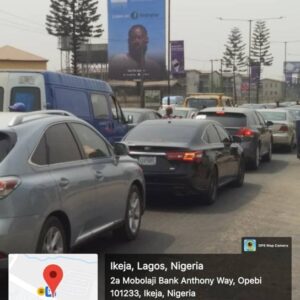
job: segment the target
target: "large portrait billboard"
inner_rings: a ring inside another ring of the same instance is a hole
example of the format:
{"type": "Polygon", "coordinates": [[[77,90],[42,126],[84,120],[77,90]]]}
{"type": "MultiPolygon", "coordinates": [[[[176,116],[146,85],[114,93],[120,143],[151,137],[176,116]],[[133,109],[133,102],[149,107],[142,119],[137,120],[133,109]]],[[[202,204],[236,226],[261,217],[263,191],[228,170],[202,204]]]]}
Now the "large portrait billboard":
{"type": "Polygon", "coordinates": [[[165,71],[165,0],[108,0],[108,53],[109,75],[109,79],[126,80],[160,80],[164,79],[165,71]]]}

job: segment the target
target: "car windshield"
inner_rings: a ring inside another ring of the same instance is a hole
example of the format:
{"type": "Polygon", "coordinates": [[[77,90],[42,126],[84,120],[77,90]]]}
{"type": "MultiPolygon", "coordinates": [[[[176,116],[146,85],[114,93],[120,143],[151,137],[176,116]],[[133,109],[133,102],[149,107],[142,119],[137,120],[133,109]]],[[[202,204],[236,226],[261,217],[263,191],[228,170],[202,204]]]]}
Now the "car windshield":
{"type": "Polygon", "coordinates": [[[201,109],[208,107],[213,107],[217,106],[217,99],[206,98],[208,99],[203,98],[199,99],[200,98],[188,98],[187,101],[187,106],[190,107],[194,108],[201,109]]]}
{"type": "Polygon", "coordinates": [[[172,105],[182,105],[184,99],[182,98],[184,97],[177,97],[171,96],[169,97],[167,96],[162,99],[162,104],[165,105],[171,104],[172,105]],[[167,102],[170,101],[169,103],[167,102]]]}
{"type": "Polygon", "coordinates": [[[223,113],[209,112],[201,112],[197,117],[197,119],[207,119],[217,121],[223,125],[225,127],[246,127],[247,125],[247,120],[245,115],[241,113],[229,113],[221,112],[223,113]]]}
{"type": "Polygon", "coordinates": [[[131,141],[135,142],[136,140],[140,143],[146,142],[150,142],[179,143],[177,142],[184,143],[189,143],[193,138],[198,130],[198,126],[189,125],[183,124],[176,124],[172,123],[160,122],[155,124],[151,123],[146,124],[144,122],[130,131],[125,140],[130,142],[131,141]]]}
{"type": "Polygon", "coordinates": [[[287,117],[287,113],[285,112],[268,111],[260,111],[260,112],[263,116],[265,120],[274,121],[286,121],[287,117]]]}

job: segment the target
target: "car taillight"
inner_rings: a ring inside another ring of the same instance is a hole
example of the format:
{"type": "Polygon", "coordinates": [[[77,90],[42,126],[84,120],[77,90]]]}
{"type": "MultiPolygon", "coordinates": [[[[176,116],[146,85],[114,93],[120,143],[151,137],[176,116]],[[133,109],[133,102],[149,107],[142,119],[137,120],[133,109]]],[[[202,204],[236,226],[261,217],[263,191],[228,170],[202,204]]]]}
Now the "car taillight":
{"type": "Polygon", "coordinates": [[[236,135],[246,137],[252,137],[254,136],[254,132],[251,129],[247,128],[241,128],[237,131],[236,135]]]}
{"type": "Polygon", "coordinates": [[[286,125],[281,125],[281,128],[280,126],[279,131],[284,132],[288,132],[288,126],[286,125]]]}
{"type": "Polygon", "coordinates": [[[0,259],[3,259],[7,257],[7,254],[2,252],[0,252],[0,259]]]}
{"type": "Polygon", "coordinates": [[[202,157],[203,153],[202,151],[187,151],[185,152],[168,152],[167,151],[166,156],[168,160],[172,160],[188,162],[201,162],[202,157]]]}
{"type": "Polygon", "coordinates": [[[10,193],[19,185],[20,181],[20,179],[16,177],[0,177],[0,199],[1,199],[5,197],[10,193]]]}

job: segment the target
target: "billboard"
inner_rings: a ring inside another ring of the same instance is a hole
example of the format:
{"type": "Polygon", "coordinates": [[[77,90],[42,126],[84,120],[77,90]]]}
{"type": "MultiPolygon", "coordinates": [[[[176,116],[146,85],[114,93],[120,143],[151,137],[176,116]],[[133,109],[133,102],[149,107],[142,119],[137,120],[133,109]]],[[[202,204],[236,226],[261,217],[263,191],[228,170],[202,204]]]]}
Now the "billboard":
{"type": "Polygon", "coordinates": [[[174,77],[177,77],[184,76],[185,72],[184,67],[184,41],[180,40],[182,41],[171,41],[171,72],[174,77]]]}
{"type": "Polygon", "coordinates": [[[251,84],[258,84],[260,80],[260,77],[261,67],[259,63],[252,63],[251,66],[251,84]]]}
{"type": "Polygon", "coordinates": [[[120,80],[161,80],[165,78],[165,11],[165,0],[108,0],[108,50],[109,78],[120,80]]]}

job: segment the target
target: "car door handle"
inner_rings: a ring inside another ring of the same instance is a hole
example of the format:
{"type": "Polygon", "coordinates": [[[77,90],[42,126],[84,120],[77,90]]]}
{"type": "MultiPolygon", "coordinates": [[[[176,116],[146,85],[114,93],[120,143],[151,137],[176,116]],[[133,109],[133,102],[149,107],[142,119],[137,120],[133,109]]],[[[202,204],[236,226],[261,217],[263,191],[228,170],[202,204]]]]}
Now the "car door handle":
{"type": "Polygon", "coordinates": [[[69,185],[69,180],[66,178],[61,178],[59,184],[61,187],[65,187],[69,185]]]}
{"type": "Polygon", "coordinates": [[[102,181],[104,178],[103,173],[100,171],[96,171],[96,172],[95,176],[98,181],[102,181]]]}

